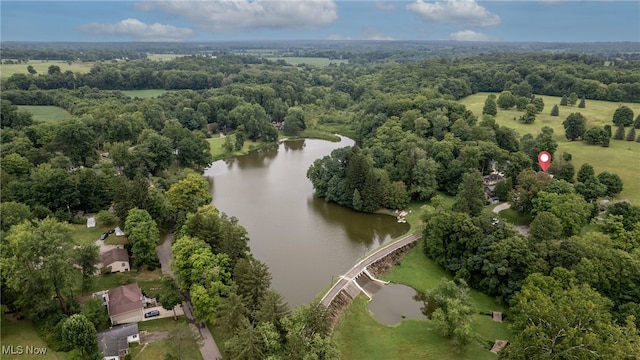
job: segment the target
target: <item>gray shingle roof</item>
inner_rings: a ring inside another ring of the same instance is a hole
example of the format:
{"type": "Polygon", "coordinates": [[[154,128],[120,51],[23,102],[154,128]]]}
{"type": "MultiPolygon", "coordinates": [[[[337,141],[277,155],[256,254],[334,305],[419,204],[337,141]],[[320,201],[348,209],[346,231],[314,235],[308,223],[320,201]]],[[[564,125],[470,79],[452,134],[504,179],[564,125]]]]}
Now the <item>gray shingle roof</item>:
{"type": "Polygon", "coordinates": [[[116,326],[108,330],[97,333],[98,341],[98,346],[104,357],[111,356],[119,356],[121,352],[128,350],[129,345],[128,344],[127,337],[138,333],[139,332],[137,323],[133,323],[116,326]]]}

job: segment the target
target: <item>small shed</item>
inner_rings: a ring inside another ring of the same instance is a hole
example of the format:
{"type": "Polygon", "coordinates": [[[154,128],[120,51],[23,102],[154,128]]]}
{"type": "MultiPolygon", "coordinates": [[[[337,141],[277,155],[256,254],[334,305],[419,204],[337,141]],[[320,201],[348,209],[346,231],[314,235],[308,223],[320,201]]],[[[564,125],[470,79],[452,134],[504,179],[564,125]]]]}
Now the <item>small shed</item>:
{"type": "Polygon", "coordinates": [[[96,218],[94,217],[89,217],[87,220],[87,228],[92,228],[96,227],[96,218]]]}

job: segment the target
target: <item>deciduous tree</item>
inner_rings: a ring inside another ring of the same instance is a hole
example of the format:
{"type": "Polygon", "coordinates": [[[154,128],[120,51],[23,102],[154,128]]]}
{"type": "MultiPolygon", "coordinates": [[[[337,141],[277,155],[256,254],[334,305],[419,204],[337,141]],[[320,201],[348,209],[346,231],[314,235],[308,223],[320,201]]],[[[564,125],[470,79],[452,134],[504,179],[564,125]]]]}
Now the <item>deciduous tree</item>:
{"type": "Polygon", "coordinates": [[[178,181],[172,185],[166,193],[166,197],[168,201],[171,210],[177,223],[181,225],[186,219],[186,215],[196,211],[198,207],[210,203],[212,199],[209,190],[209,185],[205,178],[195,172],[191,172],[183,179],[178,181]]]}
{"type": "Polygon", "coordinates": [[[568,116],[563,123],[565,131],[565,137],[571,141],[576,140],[582,138],[586,129],[586,118],[582,114],[578,112],[579,113],[573,113],[568,116]]]}
{"type": "Polygon", "coordinates": [[[485,101],[482,114],[490,115],[494,116],[497,115],[497,110],[496,97],[494,94],[490,94],[485,101]]]}
{"type": "Polygon", "coordinates": [[[472,320],[471,315],[476,311],[473,307],[467,284],[462,280],[458,280],[458,283],[443,278],[439,285],[427,294],[428,301],[432,301],[437,305],[437,309],[433,312],[431,320],[441,332],[443,336],[451,338],[456,346],[463,347],[471,341],[472,337],[471,322],[472,320]]]}
{"type": "Polygon", "coordinates": [[[177,320],[175,309],[176,306],[182,304],[183,297],[180,293],[176,283],[174,279],[168,275],[164,275],[161,281],[161,286],[159,296],[159,301],[165,310],[172,310],[174,315],[174,320],[177,320]]]}
{"type": "Polygon", "coordinates": [[[472,216],[476,216],[480,214],[486,202],[486,198],[483,185],[483,178],[479,171],[475,170],[475,171],[464,174],[456,196],[456,201],[454,205],[454,210],[466,213],[472,216]]]}
{"type": "Polygon", "coordinates": [[[82,353],[83,359],[92,358],[98,354],[97,333],[93,324],[84,316],[80,314],[75,314],[63,321],[62,328],[62,339],[68,344],[74,348],[80,349],[82,353]]]}
{"type": "Polygon", "coordinates": [[[623,105],[616,109],[614,113],[612,121],[614,125],[625,127],[630,126],[634,123],[633,116],[633,111],[628,107],[623,105]]]}
{"type": "Polygon", "coordinates": [[[132,208],[129,212],[125,222],[125,231],[131,244],[131,251],[134,258],[134,262],[137,267],[145,265],[154,267],[158,265],[158,260],[155,247],[159,244],[159,231],[155,222],[146,210],[142,210],[137,208],[132,208]]]}

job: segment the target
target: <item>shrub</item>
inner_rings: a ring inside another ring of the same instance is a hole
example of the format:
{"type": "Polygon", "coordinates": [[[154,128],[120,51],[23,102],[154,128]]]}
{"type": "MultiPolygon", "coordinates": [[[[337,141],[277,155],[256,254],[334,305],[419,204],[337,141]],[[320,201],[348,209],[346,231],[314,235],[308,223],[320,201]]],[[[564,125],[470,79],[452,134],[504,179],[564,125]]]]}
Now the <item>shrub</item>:
{"type": "Polygon", "coordinates": [[[118,219],[115,214],[111,212],[106,210],[102,210],[96,215],[96,219],[101,225],[108,226],[112,226],[118,223],[118,219]]]}

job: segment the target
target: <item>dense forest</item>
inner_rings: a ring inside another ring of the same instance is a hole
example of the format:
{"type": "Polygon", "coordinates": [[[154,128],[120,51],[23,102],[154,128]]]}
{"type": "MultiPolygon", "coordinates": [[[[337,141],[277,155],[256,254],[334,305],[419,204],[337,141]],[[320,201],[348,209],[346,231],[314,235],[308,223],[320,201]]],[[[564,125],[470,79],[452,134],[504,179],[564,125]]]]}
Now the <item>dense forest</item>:
{"type": "MultiPolygon", "coordinates": [[[[158,267],[154,250],[160,229],[176,229],[173,251],[178,282],[174,285],[191,299],[198,320],[219,324],[231,335],[226,348],[231,359],[276,357],[333,359],[339,356],[330,339],[326,311],[316,304],[289,312],[280,295],[269,290],[270,276],[265,265],[250,256],[247,233],[238,222],[212,207],[207,182],[198,174],[212,161],[208,138],[220,132],[235,134],[235,142],[250,140],[274,143],[280,135],[273,123],[282,123],[286,135],[304,135],[306,129],[343,134],[355,138],[356,146],[335,150],[330,156],[316,160],[307,173],[318,197],[361,211],[374,212],[380,208],[403,208],[413,201],[425,202],[423,245],[425,255],[470,286],[511,305],[511,321],[516,337],[500,356],[516,359],[546,358],[541,354],[558,353],[558,358],[617,359],[639,357],[640,295],[640,206],[623,202],[612,204],[602,213],[597,199],[620,193],[624,185],[616,173],[596,171],[586,163],[577,172],[568,153],[558,154],[552,128],[544,127],[535,137],[495,123],[496,109],[520,109],[522,123],[534,122],[536,114],[546,110],[538,95],[566,96],[571,101],[640,102],[640,60],[631,56],[548,53],[491,52],[396,62],[387,53],[369,49],[348,55],[342,49],[293,49],[296,55],[320,54],[329,57],[350,59],[350,63],[323,67],[302,64],[294,66],[244,53],[195,54],[161,62],[109,49],[103,53],[121,60],[96,62],[88,73],[63,72],[54,64],[44,73],[15,74],[2,81],[1,134],[2,278],[3,310],[19,310],[37,323],[42,335],[63,327],[68,316],[83,311],[74,298],[83,291],[72,286],[78,278],[87,278],[92,258],[65,242],[78,210],[94,213],[111,209],[134,243],[129,247],[138,268],[158,267]],[[496,185],[495,195],[521,214],[533,216],[528,238],[483,212],[486,203],[482,175],[500,172],[506,179],[496,185]],[[49,105],[66,109],[73,118],[56,122],[39,122],[17,105],[49,105]],[[500,93],[488,97],[481,119],[455,100],[480,92],[500,93]],[[558,160],[547,173],[538,171],[537,154],[545,150],[558,160]],[[162,95],[145,99],[127,96],[122,90],[163,89],[162,95]],[[456,197],[453,207],[446,206],[440,194],[456,197]],[[36,250],[43,238],[51,245],[36,250]],[[34,292],[52,296],[32,298],[34,292]]],[[[60,49],[44,50],[12,49],[15,58],[78,59],[75,51],[60,49]]],[[[48,335],[48,341],[61,349],[70,349],[59,336],[48,335]]],[[[612,120],[640,129],[624,112],[612,120]]],[[[565,128],[572,129],[583,121],[572,116],[565,128]]],[[[416,55],[416,49],[408,48],[407,59],[416,55]]],[[[574,138],[587,138],[586,128],[574,138]]],[[[103,59],[96,48],[94,61],[103,59]]],[[[603,129],[607,143],[612,134],[603,129]]]]}

